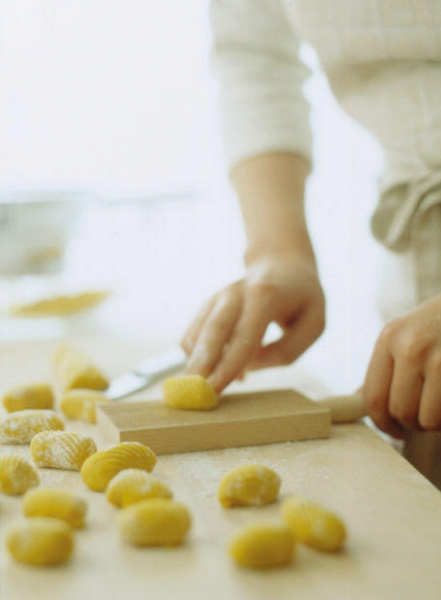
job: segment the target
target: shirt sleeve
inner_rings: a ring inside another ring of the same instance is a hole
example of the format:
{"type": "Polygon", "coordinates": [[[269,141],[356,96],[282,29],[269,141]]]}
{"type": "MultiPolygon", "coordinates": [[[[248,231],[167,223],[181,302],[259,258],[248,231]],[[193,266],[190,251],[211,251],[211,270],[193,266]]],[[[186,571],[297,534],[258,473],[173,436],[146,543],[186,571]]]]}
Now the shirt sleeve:
{"type": "Polygon", "coordinates": [[[311,133],[309,119],[309,105],[303,94],[302,88],[310,70],[298,59],[299,43],[284,11],[281,0],[211,0],[210,15],[214,37],[212,55],[215,72],[220,82],[220,98],[221,120],[229,168],[247,158],[276,151],[286,151],[301,155],[311,161],[311,133]]]}

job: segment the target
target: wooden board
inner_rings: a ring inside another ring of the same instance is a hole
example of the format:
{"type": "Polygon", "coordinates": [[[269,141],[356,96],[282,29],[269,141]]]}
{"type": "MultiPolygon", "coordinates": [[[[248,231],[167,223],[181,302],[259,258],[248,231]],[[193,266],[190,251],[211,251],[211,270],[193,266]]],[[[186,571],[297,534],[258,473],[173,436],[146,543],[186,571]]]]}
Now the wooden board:
{"type": "MultiPolygon", "coordinates": [[[[76,547],[71,561],[63,566],[48,569],[27,567],[14,562],[4,548],[4,533],[11,523],[22,517],[22,498],[0,495],[0,600],[62,600],[95,599],[166,600],[188,598],[195,600],[266,600],[270,598],[312,600],[439,600],[441,587],[440,551],[441,545],[441,494],[381,438],[363,423],[333,426],[330,438],[159,457],[153,475],[171,487],[177,500],[186,504],[192,512],[193,525],[186,544],[174,549],[136,548],[123,543],[118,534],[116,520],[119,511],[107,502],[104,495],[87,490],[78,472],[39,468],[41,485],[71,489],[86,499],[89,508],[86,529],[75,532],[76,547]],[[226,551],[228,540],[240,528],[255,519],[279,520],[280,502],[258,508],[225,510],[218,504],[216,493],[220,478],[229,470],[246,463],[261,463],[275,469],[282,477],[281,500],[292,494],[304,495],[337,511],[345,520],[349,534],[345,552],[336,555],[315,552],[299,545],[294,562],[290,567],[261,573],[238,568],[231,562],[226,551]]],[[[53,352],[54,342],[0,344],[0,392],[16,383],[44,379],[50,375],[48,356],[53,352]]],[[[96,337],[72,340],[108,369],[109,376],[120,374],[144,357],[147,347],[96,337]]],[[[76,421],[67,421],[66,428],[93,436],[99,447],[106,446],[98,427],[76,421]]],[[[295,368],[275,373],[271,385],[299,386],[295,368]]],[[[269,372],[251,374],[246,384],[250,390],[268,382],[269,372]]],[[[0,450],[29,456],[29,446],[0,446],[0,450]]],[[[161,390],[157,387],[142,393],[142,397],[159,397],[161,390]]]]}
{"type": "Polygon", "coordinates": [[[98,422],[103,434],[109,442],[136,441],[144,443],[153,449],[158,455],[267,444],[281,442],[329,437],[331,425],[331,414],[330,410],[289,389],[248,393],[224,395],[216,409],[208,411],[177,410],[166,406],[162,401],[154,401],[104,404],[99,409],[98,422]]]}

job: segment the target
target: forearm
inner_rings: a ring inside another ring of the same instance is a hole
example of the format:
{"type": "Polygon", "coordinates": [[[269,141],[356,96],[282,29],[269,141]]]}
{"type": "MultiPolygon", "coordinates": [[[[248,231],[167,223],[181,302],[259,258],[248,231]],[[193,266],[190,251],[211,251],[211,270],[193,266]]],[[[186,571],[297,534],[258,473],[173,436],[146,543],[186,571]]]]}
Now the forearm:
{"type": "Polygon", "coordinates": [[[238,196],[244,221],[247,239],[247,248],[244,261],[249,264],[262,256],[299,253],[314,260],[314,255],[307,228],[304,207],[304,192],[306,180],[310,169],[309,164],[302,157],[289,153],[274,153],[249,159],[238,164],[232,172],[232,182],[238,196]]]}

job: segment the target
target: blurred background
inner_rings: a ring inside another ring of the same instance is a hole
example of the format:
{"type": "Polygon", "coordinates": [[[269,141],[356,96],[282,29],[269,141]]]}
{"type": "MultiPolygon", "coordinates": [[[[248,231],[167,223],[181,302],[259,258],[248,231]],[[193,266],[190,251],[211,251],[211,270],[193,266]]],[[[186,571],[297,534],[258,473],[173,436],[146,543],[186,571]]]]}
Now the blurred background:
{"type": "MultiPolygon", "coordinates": [[[[238,209],[224,166],[217,105],[217,85],[210,71],[210,32],[207,0],[161,0],[79,0],[2,0],[0,78],[0,336],[1,340],[58,337],[72,331],[90,333],[104,330],[121,339],[146,344],[146,355],[154,348],[165,348],[176,343],[205,298],[242,274],[243,232],[238,209]],[[95,307],[78,313],[64,304],[64,316],[48,305],[32,304],[62,295],[95,307]],[[84,292],[98,293],[85,299],[84,292]],[[107,290],[113,293],[101,303],[107,290]]],[[[328,325],[324,337],[290,370],[318,375],[327,391],[346,392],[360,385],[380,323],[376,298],[383,253],[369,235],[369,217],[376,201],[376,179],[381,166],[381,155],[374,141],[339,110],[320,71],[312,48],[302,47],[302,58],[315,71],[305,91],[313,106],[314,153],[315,169],[308,188],[308,215],[328,302],[328,325]]]]}

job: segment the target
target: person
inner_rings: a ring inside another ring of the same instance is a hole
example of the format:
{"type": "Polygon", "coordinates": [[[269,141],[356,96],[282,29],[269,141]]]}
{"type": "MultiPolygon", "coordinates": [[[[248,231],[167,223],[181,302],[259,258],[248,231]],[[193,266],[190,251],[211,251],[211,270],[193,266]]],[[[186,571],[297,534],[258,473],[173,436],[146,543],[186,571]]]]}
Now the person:
{"type": "Polygon", "coordinates": [[[211,0],[211,20],[214,34],[213,59],[221,84],[221,109],[231,179],[240,202],[247,237],[246,276],[220,291],[204,305],[181,342],[188,356],[187,372],[205,375],[219,392],[247,370],[290,364],[318,339],[325,327],[325,301],[305,220],[304,201],[305,182],[311,169],[311,140],[308,104],[301,90],[309,71],[298,57],[299,44],[306,41],[316,50],[333,92],[343,109],[373,133],[384,149],[385,168],[380,180],[379,199],[371,223],[374,236],[394,253],[409,253],[414,272],[415,307],[407,314],[401,315],[385,325],[375,345],[361,392],[369,416],[380,429],[393,437],[412,439],[410,432],[424,432],[438,464],[441,450],[441,273],[441,6],[437,0],[380,1],[376,0],[338,0],[324,3],[311,0],[211,0]],[[268,324],[275,320],[284,331],[281,339],[264,347],[261,342],[268,324]],[[439,450],[433,451],[434,435],[439,450]]]}

